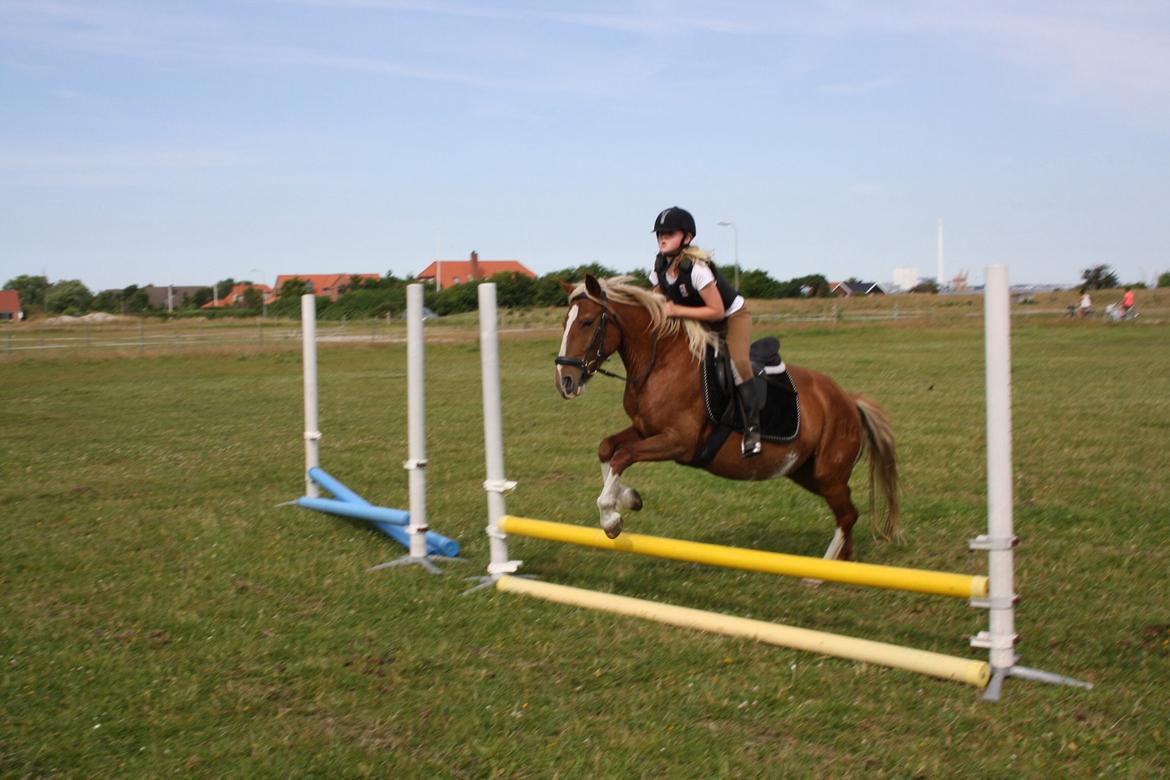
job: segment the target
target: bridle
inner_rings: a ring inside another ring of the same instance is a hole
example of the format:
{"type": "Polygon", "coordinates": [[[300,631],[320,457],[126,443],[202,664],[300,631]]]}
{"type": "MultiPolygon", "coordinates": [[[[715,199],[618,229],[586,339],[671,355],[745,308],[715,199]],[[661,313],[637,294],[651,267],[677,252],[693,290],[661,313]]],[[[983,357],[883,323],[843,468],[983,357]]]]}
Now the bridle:
{"type": "MultiPolygon", "coordinates": [[[[605,300],[597,301],[601,307],[601,312],[596,330],[585,350],[582,359],[558,355],[554,360],[554,364],[578,368],[583,372],[579,385],[584,386],[590,377],[595,373],[628,382],[627,378],[602,368],[602,364],[610,357],[603,354],[607,325],[611,318],[619,333],[619,342],[611,354],[619,351],[625,338],[624,329],[616,315],[609,309],[605,300]]],[[[642,385],[653,369],[656,361],[658,338],[655,334],[650,360],[642,374],[634,383],[635,388],[642,385]]],[[[583,293],[571,299],[571,303],[581,300],[593,300],[587,295],[583,293]]]]}
{"type": "MultiPolygon", "coordinates": [[[[594,333],[581,358],[575,358],[558,355],[554,360],[555,365],[575,367],[582,371],[580,385],[584,386],[588,379],[595,373],[626,381],[626,378],[606,370],[601,366],[609,357],[604,354],[606,331],[611,317],[619,332],[619,342],[614,352],[619,350],[625,335],[620,322],[604,302],[599,302],[601,306],[599,321],[594,333]]],[[[589,298],[586,294],[580,294],[571,300],[572,303],[589,298]]]]}

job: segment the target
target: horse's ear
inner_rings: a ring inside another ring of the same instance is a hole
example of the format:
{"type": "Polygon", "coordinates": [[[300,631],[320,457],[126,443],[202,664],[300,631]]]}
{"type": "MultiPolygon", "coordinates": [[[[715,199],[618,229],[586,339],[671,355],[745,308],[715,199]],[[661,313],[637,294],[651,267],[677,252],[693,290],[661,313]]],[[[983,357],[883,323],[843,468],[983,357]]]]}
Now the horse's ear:
{"type": "Polygon", "coordinates": [[[567,295],[571,294],[576,285],[566,282],[562,280],[558,280],[559,284],[567,295]]]}
{"type": "Polygon", "coordinates": [[[597,278],[592,275],[587,273],[585,276],[585,283],[588,294],[595,299],[604,301],[606,297],[597,278]]]}

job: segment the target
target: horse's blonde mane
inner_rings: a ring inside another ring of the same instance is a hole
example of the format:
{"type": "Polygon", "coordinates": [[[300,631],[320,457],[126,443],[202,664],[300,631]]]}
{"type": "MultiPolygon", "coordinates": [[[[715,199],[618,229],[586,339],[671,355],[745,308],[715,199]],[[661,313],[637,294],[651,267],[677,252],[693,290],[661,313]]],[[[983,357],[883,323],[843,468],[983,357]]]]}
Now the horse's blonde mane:
{"type": "MultiPolygon", "coordinates": [[[[609,300],[616,303],[639,305],[646,309],[650,317],[649,330],[660,337],[667,337],[681,334],[685,335],[690,353],[697,361],[701,360],[707,346],[717,343],[717,336],[698,320],[666,316],[662,305],[668,300],[662,295],[631,284],[633,276],[623,275],[598,280],[603,291],[609,300]]],[[[604,303],[589,295],[584,282],[577,284],[569,294],[569,300],[583,295],[600,304],[604,303]]]]}

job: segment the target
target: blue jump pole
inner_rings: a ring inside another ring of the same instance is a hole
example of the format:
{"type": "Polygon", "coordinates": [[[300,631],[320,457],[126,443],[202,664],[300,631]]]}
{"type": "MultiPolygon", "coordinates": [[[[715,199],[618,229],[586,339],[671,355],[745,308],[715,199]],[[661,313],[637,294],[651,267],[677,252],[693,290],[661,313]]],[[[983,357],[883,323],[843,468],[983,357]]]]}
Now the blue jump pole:
{"type": "Polygon", "coordinates": [[[367,504],[352,503],[333,499],[302,497],[297,500],[297,504],[302,507],[330,514],[378,523],[384,523],[397,526],[405,526],[409,521],[409,513],[404,510],[380,507],[367,504]]]}
{"type": "Polygon", "coordinates": [[[367,506],[372,505],[368,501],[336,479],[319,467],[313,467],[308,470],[308,475],[315,483],[329,491],[340,501],[367,506]]]}
{"type": "MultiPolygon", "coordinates": [[[[298,505],[315,511],[367,521],[405,547],[410,548],[410,534],[402,527],[409,523],[409,513],[403,510],[375,506],[319,467],[313,467],[308,472],[312,481],[332,493],[338,500],[303,497],[297,500],[298,505]]],[[[426,535],[428,554],[453,558],[458,557],[460,550],[459,542],[429,530],[426,535]]]]}

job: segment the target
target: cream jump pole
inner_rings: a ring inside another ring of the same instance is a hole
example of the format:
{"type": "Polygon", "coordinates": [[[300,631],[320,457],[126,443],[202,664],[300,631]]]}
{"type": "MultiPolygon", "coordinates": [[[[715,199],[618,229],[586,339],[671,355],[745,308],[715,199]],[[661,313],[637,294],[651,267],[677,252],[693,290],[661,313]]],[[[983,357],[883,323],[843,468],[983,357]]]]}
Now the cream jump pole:
{"type": "Polygon", "coordinates": [[[426,511],[424,373],[424,345],[422,311],[423,290],[421,283],[407,286],[408,414],[408,460],[403,464],[409,473],[410,511],[374,506],[321,468],[319,459],[318,386],[315,295],[308,293],[301,298],[304,389],[305,449],[305,496],[292,503],[315,511],[366,521],[407,548],[410,553],[397,559],[376,565],[371,570],[407,565],[418,565],[433,573],[440,573],[431,560],[440,559],[458,559],[459,543],[429,530],[426,511]],[[321,498],[319,492],[322,487],[334,495],[334,499],[321,498]]]}
{"type": "Polygon", "coordinates": [[[971,541],[972,548],[989,551],[989,575],[984,577],[808,558],[631,534],[610,540],[599,530],[506,515],[503,494],[516,485],[504,478],[499,392],[495,294],[494,284],[480,286],[481,352],[483,363],[489,533],[492,555],[485,584],[495,583],[498,590],[525,594],[551,601],[639,617],[672,625],[755,639],[766,643],[897,668],[964,683],[986,690],[985,698],[997,700],[1004,677],[1010,676],[1088,687],[1086,682],[1016,666],[1011,551],[1015,541],[1011,530],[1010,377],[1008,289],[1006,267],[988,268],[987,303],[989,532],[971,541]],[[515,574],[521,562],[508,559],[507,538],[509,534],[645,555],[790,576],[798,576],[907,591],[969,598],[973,606],[988,608],[992,614],[989,629],[972,639],[973,645],[991,650],[989,663],[881,643],[557,585],[520,580],[515,574]]]}

